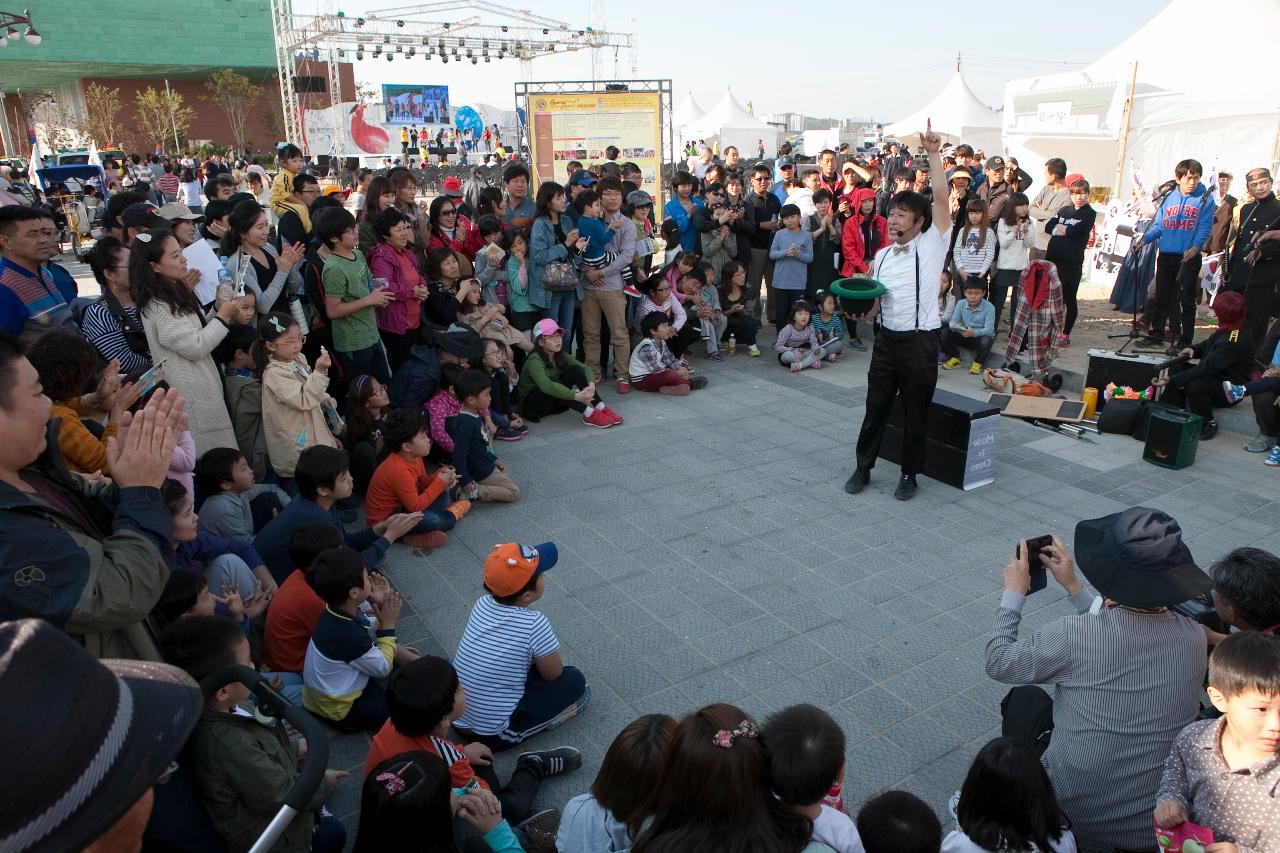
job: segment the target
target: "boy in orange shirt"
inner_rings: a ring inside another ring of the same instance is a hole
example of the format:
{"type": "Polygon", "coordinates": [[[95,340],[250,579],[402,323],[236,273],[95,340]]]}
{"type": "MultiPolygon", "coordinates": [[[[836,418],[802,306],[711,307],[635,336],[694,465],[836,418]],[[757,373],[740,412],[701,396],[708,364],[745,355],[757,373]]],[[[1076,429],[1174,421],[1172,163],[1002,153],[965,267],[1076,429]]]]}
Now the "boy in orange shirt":
{"type": "Polygon", "coordinates": [[[441,548],[447,541],[446,534],[469,509],[471,505],[466,499],[451,503],[449,492],[456,480],[456,474],[450,466],[441,467],[432,475],[427,475],[423,461],[432,448],[427,422],[420,412],[393,409],[386,417],[382,430],[385,445],[391,451],[375,471],[366,494],[366,517],[369,524],[375,524],[397,512],[422,512],[422,521],[402,539],[409,546],[424,548],[441,548]]]}

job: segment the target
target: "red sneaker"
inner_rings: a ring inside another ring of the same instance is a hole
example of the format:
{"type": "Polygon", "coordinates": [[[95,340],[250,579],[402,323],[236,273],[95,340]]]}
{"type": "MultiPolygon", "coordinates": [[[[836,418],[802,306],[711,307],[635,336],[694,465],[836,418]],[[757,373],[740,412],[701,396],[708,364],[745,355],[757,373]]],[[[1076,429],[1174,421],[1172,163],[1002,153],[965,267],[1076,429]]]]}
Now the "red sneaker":
{"type": "Polygon", "coordinates": [[[590,414],[583,417],[583,423],[589,426],[603,429],[611,427],[615,425],[615,421],[607,416],[603,411],[593,411],[590,414]]]}
{"type": "Polygon", "coordinates": [[[623,417],[618,414],[606,405],[602,411],[602,413],[611,419],[615,425],[622,425],[624,421],[623,417]]]}
{"type": "Polygon", "coordinates": [[[627,379],[618,378],[616,382],[616,392],[621,395],[628,394],[631,390],[631,385],[627,379]]]}

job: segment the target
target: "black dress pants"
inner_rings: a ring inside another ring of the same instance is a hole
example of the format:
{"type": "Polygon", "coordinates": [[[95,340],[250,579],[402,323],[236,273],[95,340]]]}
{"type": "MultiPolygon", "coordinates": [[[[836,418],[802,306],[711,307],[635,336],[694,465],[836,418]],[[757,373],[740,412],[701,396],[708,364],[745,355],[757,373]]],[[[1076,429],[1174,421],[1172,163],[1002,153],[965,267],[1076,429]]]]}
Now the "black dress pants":
{"type": "Polygon", "coordinates": [[[940,344],[939,331],[896,332],[881,328],[877,332],[868,373],[868,386],[864,420],[856,446],[856,466],[868,471],[873,468],[878,456],[885,428],[898,395],[903,397],[904,423],[902,473],[915,475],[923,470],[926,446],[926,421],[937,379],[940,344]]]}
{"type": "Polygon", "coordinates": [[[1194,336],[1196,308],[1196,293],[1199,287],[1202,258],[1198,253],[1192,261],[1184,261],[1181,253],[1161,252],[1157,255],[1154,300],[1149,316],[1152,336],[1162,336],[1167,322],[1169,331],[1173,333],[1177,346],[1182,347],[1190,345],[1194,336]]]}

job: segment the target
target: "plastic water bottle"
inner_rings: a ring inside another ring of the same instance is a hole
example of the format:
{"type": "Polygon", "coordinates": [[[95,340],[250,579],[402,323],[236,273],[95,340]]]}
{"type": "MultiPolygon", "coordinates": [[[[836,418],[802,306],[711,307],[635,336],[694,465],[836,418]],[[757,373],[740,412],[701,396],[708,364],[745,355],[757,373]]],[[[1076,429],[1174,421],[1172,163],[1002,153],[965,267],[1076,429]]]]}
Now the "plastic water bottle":
{"type": "Polygon", "coordinates": [[[731,356],[736,354],[736,335],[730,334],[728,341],[728,352],[731,356]]]}
{"type": "Polygon", "coordinates": [[[218,280],[216,292],[216,297],[218,301],[225,301],[234,297],[233,283],[233,275],[230,269],[224,266],[218,270],[218,280]]]}

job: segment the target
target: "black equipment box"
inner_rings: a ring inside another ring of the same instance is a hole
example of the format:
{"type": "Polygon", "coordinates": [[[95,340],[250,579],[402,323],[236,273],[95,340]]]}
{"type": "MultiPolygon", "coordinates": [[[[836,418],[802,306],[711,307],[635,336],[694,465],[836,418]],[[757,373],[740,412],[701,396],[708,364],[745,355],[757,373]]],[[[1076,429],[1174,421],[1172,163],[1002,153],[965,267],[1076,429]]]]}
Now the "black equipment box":
{"type": "MultiPolygon", "coordinates": [[[[941,389],[935,389],[927,416],[925,465],[922,474],[959,489],[970,490],[994,481],[997,440],[1000,418],[1000,408],[985,401],[974,399],[941,389]]],[[[895,401],[880,448],[880,457],[892,463],[901,464],[904,414],[900,395],[895,401]]]]}

